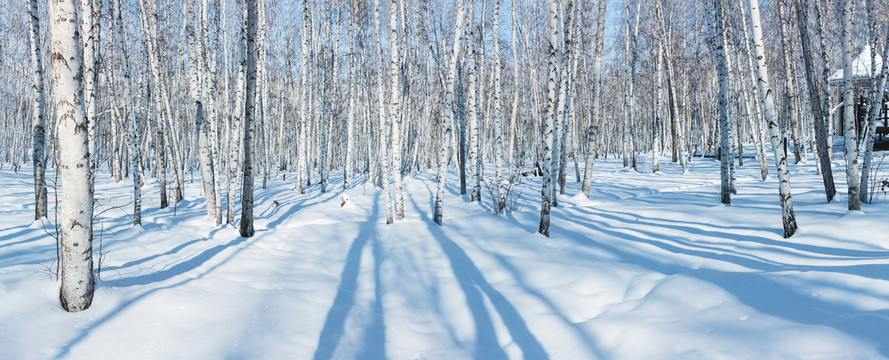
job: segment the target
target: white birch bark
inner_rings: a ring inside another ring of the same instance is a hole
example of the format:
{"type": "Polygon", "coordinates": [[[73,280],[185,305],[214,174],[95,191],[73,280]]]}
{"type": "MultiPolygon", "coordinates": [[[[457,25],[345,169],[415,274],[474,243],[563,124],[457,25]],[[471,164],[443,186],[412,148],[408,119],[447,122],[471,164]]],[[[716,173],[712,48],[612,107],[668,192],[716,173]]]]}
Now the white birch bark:
{"type": "MultiPolygon", "coordinates": [[[[570,88],[573,82],[572,78],[571,65],[573,58],[571,51],[573,46],[574,10],[574,2],[571,0],[567,0],[565,14],[565,18],[563,24],[563,39],[564,46],[562,49],[561,77],[560,84],[558,118],[562,125],[559,128],[558,157],[554,159],[554,167],[557,167],[557,178],[553,178],[559,186],[559,193],[564,195],[566,192],[566,177],[568,150],[568,140],[569,130],[573,125],[571,121],[570,88]]],[[[553,195],[554,202],[553,206],[557,206],[556,195],[553,195]]],[[[553,189],[555,192],[555,184],[553,189]]]]}
{"type": "Polygon", "coordinates": [[[722,0],[715,0],[711,3],[713,14],[712,19],[714,26],[713,32],[715,36],[713,52],[717,69],[717,74],[719,86],[718,105],[720,138],[721,182],[721,202],[724,204],[731,204],[731,196],[732,192],[730,174],[730,163],[732,163],[732,144],[729,138],[730,126],[728,116],[728,92],[726,46],[724,30],[722,0]]]}
{"type": "Polygon", "coordinates": [[[543,127],[543,165],[541,219],[538,232],[543,235],[549,237],[550,221],[550,212],[553,183],[551,173],[553,150],[553,130],[556,113],[557,100],[556,85],[559,70],[558,61],[559,63],[557,46],[559,38],[559,8],[557,0],[548,1],[549,31],[548,57],[549,67],[549,73],[547,85],[547,97],[546,112],[543,127]]]}
{"type": "Polygon", "coordinates": [[[398,5],[397,0],[391,0],[389,12],[389,30],[390,34],[389,38],[390,48],[390,79],[391,83],[390,104],[390,109],[392,137],[392,173],[394,177],[395,187],[395,220],[402,220],[404,217],[404,206],[402,176],[402,156],[401,133],[400,125],[401,121],[401,107],[398,101],[402,95],[399,89],[399,81],[400,79],[398,66],[399,56],[399,47],[397,21],[398,17],[398,5]]]}
{"type": "Polygon", "coordinates": [[[256,101],[257,75],[257,50],[256,42],[258,7],[257,0],[246,0],[247,13],[246,48],[246,78],[244,124],[244,136],[243,145],[245,150],[242,186],[242,208],[239,232],[242,237],[250,237],[254,235],[253,216],[254,158],[255,152],[253,144],[255,132],[255,122],[257,107],[256,101]]]}
{"type": "Polygon", "coordinates": [[[206,102],[206,124],[209,150],[213,173],[213,180],[215,208],[216,225],[222,224],[220,173],[218,130],[217,117],[216,96],[217,85],[216,74],[216,50],[217,50],[215,38],[211,39],[209,36],[208,25],[209,0],[203,0],[201,18],[201,28],[202,58],[206,59],[205,64],[202,68],[203,76],[202,87],[204,104],[206,102]]]}
{"type": "Polygon", "coordinates": [[[390,171],[389,164],[389,159],[387,150],[389,142],[389,136],[388,117],[385,106],[385,88],[383,82],[382,72],[384,60],[384,54],[382,48],[382,30],[380,24],[380,16],[379,14],[381,5],[384,0],[374,1],[374,24],[378,38],[376,51],[379,55],[379,70],[377,72],[377,97],[380,132],[379,143],[382,183],[385,195],[386,211],[386,218],[387,224],[393,224],[393,214],[389,175],[390,171]]]}
{"type": "Polygon", "coordinates": [[[441,226],[443,219],[443,199],[445,192],[445,186],[447,166],[447,160],[450,150],[451,125],[455,120],[455,115],[454,92],[457,64],[459,56],[460,46],[464,22],[464,7],[463,0],[457,0],[454,37],[453,46],[450,52],[449,56],[447,84],[445,100],[445,112],[449,118],[440,121],[441,126],[440,139],[440,147],[438,157],[438,163],[439,167],[437,177],[438,181],[435,201],[433,218],[436,223],[441,226]]]}
{"type": "Polygon", "coordinates": [[[308,0],[303,0],[303,17],[301,47],[302,56],[300,69],[301,73],[300,117],[298,127],[297,171],[296,188],[301,194],[305,193],[307,174],[307,144],[306,133],[309,122],[309,98],[310,90],[308,68],[309,64],[308,59],[310,51],[309,42],[309,38],[311,18],[310,8],[308,0]]]}
{"type": "Polygon", "coordinates": [[[126,44],[126,34],[123,24],[121,4],[120,0],[115,0],[114,13],[113,17],[115,24],[116,31],[112,31],[116,43],[122,54],[122,59],[121,63],[123,75],[124,123],[127,127],[129,163],[133,184],[134,209],[133,220],[133,225],[141,225],[141,202],[140,165],[139,161],[141,156],[139,145],[140,145],[140,128],[138,116],[134,110],[133,99],[131,88],[131,77],[126,44]]]}
{"type": "Polygon", "coordinates": [[[501,118],[502,120],[501,100],[502,96],[501,77],[501,61],[499,21],[500,7],[500,0],[495,0],[493,11],[493,44],[494,48],[493,53],[494,79],[493,117],[495,176],[495,181],[497,189],[497,199],[495,203],[495,212],[498,214],[503,214],[505,209],[505,197],[502,170],[502,152],[503,148],[501,118]]]}
{"type": "MultiPolygon", "coordinates": [[[[873,71],[876,89],[870,98],[867,121],[867,127],[864,140],[866,143],[864,153],[859,187],[860,191],[860,200],[870,204],[869,191],[869,185],[873,156],[874,139],[879,113],[883,104],[882,100],[886,91],[887,76],[889,78],[889,32],[887,32],[886,40],[884,43],[884,48],[882,68],[878,76],[876,71],[873,71]]],[[[871,48],[876,48],[875,42],[871,48]]]]}
{"type": "Polygon", "coordinates": [[[242,10],[242,15],[239,21],[239,37],[237,45],[238,63],[238,72],[236,84],[235,104],[231,121],[228,176],[227,223],[234,226],[235,208],[236,199],[234,190],[238,183],[237,178],[239,170],[241,170],[240,161],[241,155],[244,151],[243,141],[245,134],[242,125],[246,109],[246,68],[247,56],[246,52],[247,40],[247,15],[243,5],[243,0],[239,0],[242,10]]]}
{"type": "Polygon", "coordinates": [[[799,124],[797,120],[795,104],[796,100],[796,94],[793,80],[792,61],[790,54],[790,44],[788,39],[785,0],[778,0],[778,7],[783,60],[783,65],[785,76],[784,103],[784,107],[782,115],[784,122],[791,130],[794,146],[794,153],[796,164],[802,160],[801,151],[799,124]]]}
{"type": "Polygon", "coordinates": [[[481,183],[482,173],[480,148],[480,141],[478,93],[478,71],[476,46],[477,46],[475,31],[472,21],[472,9],[467,9],[468,26],[467,43],[469,56],[468,63],[468,93],[467,100],[468,104],[469,136],[469,159],[472,176],[471,181],[472,189],[470,198],[470,202],[481,201],[481,183]]]}
{"type": "Polygon", "coordinates": [[[844,0],[843,7],[842,45],[843,51],[843,70],[844,78],[843,82],[844,104],[844,140],[847,182],[848,186],[848,209],[860,211],[860,201],[859,188],[860,182],[858,164],[858,152],[856,135],[853,82],[854,77],[853,68],[853,54],[852,33],[853,29],[852,0],[844,0]]]}
{"type": "Polygon", "coordinates": [[[634,94],[636,51],[636,41],[638,29],[641,1],[637,1],[637,7],[631,31],[630,14],[630,5],[629,0],[626,5],[626,32],[625,53],[627,57],[627,63],[624,83],[625,92],[624,96],[625,106],[624,113],[625,119],[624,126],[625,138],[627,142],[626,149],[629,153],[629,164],[632,169],[636,170],[636,141],[634,127],[634,118],[633,113],[635,106],[635,92],[634,94]]]}
{"type": "Polygon", "coordinates": [[[603,76],[602,67],[602,56],[604,45],[604,37],[605,17],[607,4],[607,0],[599,0],[597,19],[597,34],[595,47],[593,53],[593,73],[594,77],[593,84],[593,99],[590,111],[590,125],[587,132],[587,137],[588,149],[585,155],[585,164],[584,175],[581,190],[588,199],[592,175],[592,169],[595,156],[595,142],[597,135],[597,131],[600,120],[599,104],[601,103],[600,88],[601,80],[603,76]]]}
{"type": "Polygon", "coordinates": [[[32,118],[33,140],[32,159],[35,194],[35,220],[47,217],[47,192],[45,178],[45,167],[46,153],[45,149],[46,135],[45,130],[44,95],[42,53],[40,42],[40,35],[37,0],[29,0],[29,9],[30,27],[29,36],[32,79],[32,118]]]}
{"type": "MultiPolygon", "coordinates": [[[[358,15],[353,13],[350,17],[349,29],[350,39],[350,58],[349,89],[348,114],[346,119],[347,135],[347,145],[344,176],[344,188],[347,192],[350,187],[350,178],[352,177],[353,165],[354,130],[355,104],[356,91],[355,87],[356,77],[356,69],[358,65],[356,51],[355,33],[356,29],[355,18],[358,15]]],[[[321,170],[326,173],[326,168],[321,170]]]]}
{"type": "Polygon", "coordinates": [[[517,42],[518,22],[518,5],[516,0],[511,0],[511,16],[512,20],[511,39],[511,43],[513,59],[513,93],[512,110],[508,132],[509,135],[506,161],[510,178],[510,181],[512,181],[514,163],[515,159],[514,155],[515,139],[517,135],[518,129],[516,125],[519,109],[520,90],[518,46],[517,42]]]}
{"type": "Polygon", "coordinates": [[[749,0],[750,23],[752,27],[757,74],[757,82],[760,96],[763,102],[765,116],[768,122],[769,135],[771,140],[778,174],[779,186],[779,193],[782,209],[782,216],[784,232],[784,237],[788,238],[794,234],[797,228],[797,224],[793,210],[789,175],[786,154],[783,146],[775,108],[774,95],[770,88],[763,41],[758,0],[749,0]]]}
{"type": "Polygon", "coordinates": [[[661,134],[663,130],[662,119],[661,115],[662,109],[663,85],[663,44],[658,42],[657,56],[655,69],[656,83],[654,125],[654,133],[652,143],[653,148],[652,161],[652,172],[656,173],[660,171],[659,160],[661,153],[661,134]]]}
{"type": "Polygon", "coordinates": [[[80,0],[81,28],[81,37],[83,46],[84,88],[84,101],[89,143],[88,149],[90,154],[90,185],[94,190],[94,179],[96,168],[97,155],[96,150],[96,132],[97,126],[96,107],[96,95],[98,88],[98,84],[96,76],[97,66],[97,60],[96,51],[98,44],[99,29],[97,28],[99,23],[98,14],[93,13],[98,9],[92,0],[80,0]]]}
{"type": "Polygon", "coordinates": [[[82,68],[81,61],[82,57],[80,39],[76,21],[77,13],[74,0],[59,0],[50,2],[49,10],[53,80],[53,95],[56,108],[56,130],[59,146],[59,178],[61,185],[61,195],[59,200],[60,240],[60,274],[61,278],[60,297],[62,307],[70,313],[88,309],[93,299],[94,285],[92,255],[92,230],[93,198],[89,181],[89,145],[83,100],[82,68]]]}
{"type": "Polygon", "coordinates": [[[195,128],[198,134],[198,153],[201,172],[201,181],[206,201],[207,215],[208,220],[218,221],[216,203],[217,205],[214,181],[214,172],[207,124],[205,116],[202,88],[202,81],[207,80],[202,78],[204,56],[200,42],[200,36],[195,34],[194,2],[188,1],[186,5],[186,18],[185,33],[188,45],[190,89],[192,101],[195,105],[195,128]]]}
{"type": "Polygon", "coordinates": [[[815,71],[815,65],[812,58],[811,43],[808,33],[808,7],[806,2],[797,3],[797,16],[798,22],[797,26],[799,31],[802,45],[802,54],[806,79],[815,131],[817,155],[826,195],[828,202],[832,201],[836,193],[829,153],[827,121],[829,120],[824,112],[823,102],[827,100],[822,98],[822,93],[819,88],[821,83],[815,71]]]}

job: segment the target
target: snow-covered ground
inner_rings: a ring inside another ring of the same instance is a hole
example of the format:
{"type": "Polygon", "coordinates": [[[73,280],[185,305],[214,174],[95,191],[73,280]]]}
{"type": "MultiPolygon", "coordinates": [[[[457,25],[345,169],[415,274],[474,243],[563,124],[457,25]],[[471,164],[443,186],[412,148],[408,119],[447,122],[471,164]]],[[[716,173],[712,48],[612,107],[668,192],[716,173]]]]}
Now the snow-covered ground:
{"type": "Polygon", "coordinates": [[[487,188],[481,206],[459,195],[455,175],[450,175],[442,228],[430,221],[435,180],[429,172],[405,178],[405,220],[386,226],[382,193],[360,183],[350,192],[351,202],[341,209],[339,181],[324,195],[313,185],[305,196],[294,193],[292,182],[273,178],[267,190],[257,189],[255,237],[241,238],[233,227],[216,227],[206,220],[198,183],[189,183],[186,202],[159,211],[156,183],[144,187],[144,227],[132,229],[128,205],[131,182],[114,183],[101,174],[95,249],[105,256],[92,308],[80,313],[65,313],[58,304],[58,284],[50,276],[56,257],[55,240],[43,228],[53,226],[32,221],[33,203],[29,172],[0,171],[0,359],[84,358],[97,359],[497,359],[501,358],[604,359],[736,358],[749,359],[826,358],[849,359],[889,357],[889,205],[884,194],[860,213],[847,212],[842,161],[834,162],[839,198],[827,205],[815,163],[791,165],[794,209],[801,229],[793,238],[783,240],[775,177],[759,182],[759,168],[752,158],[738,172],[738,193],[729,207],[718,203],[719,164],[711,159],[696,159],[685,176],[665,158],[660,174],[650,174],[650,157],[643,157],[639,173],[622,169],[619,159],[596,161],[591,199],[582,196],[573,180],[553,211],[551,239],[538,235],[540,179],[524,178],[518,188],[522,209],[505,216],[492,215],[487,188]]]}

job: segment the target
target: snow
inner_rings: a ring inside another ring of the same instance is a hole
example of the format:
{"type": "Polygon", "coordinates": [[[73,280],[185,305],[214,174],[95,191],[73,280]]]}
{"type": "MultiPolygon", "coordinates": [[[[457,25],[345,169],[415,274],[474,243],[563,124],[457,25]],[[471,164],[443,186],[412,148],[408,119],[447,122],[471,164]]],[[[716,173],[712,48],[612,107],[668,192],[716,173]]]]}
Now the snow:
{"type": "MultiPolygon", "coordinates": [[[[131,228],[130,182],[114,183],[101,173],[95,251],[101,241],[104,258],[92,308],[68,314],[58,304],[58,286],[46,270],[54,269],[55,241],[33,217],[31,171],[0,171],[0,359],[72,358],[391,359],[582,359],[889,358],[889,223],[885,219],[889,204],[884,194],[860,213],[847,212],[844,177],[836,176],[839,196],[827,205],[814,163],[791,165],[794,205],[800,229],[791,239],[783,239],[776,180],[759,181],[759,167],[752,161],[738,171],[738,192],[730,206],[718,204],[719,162],[696,158],[685,175],[665,157],[660,174],[650,174],[650,157],[640,157],[639,173],[621,168],[620,159],[596,160],[590,200],[579,194],[579,184],[572,182],[552,214],[551,239],[535,234],[539,219],[540,179],[524,178],[519,188],[523,209],[504,216],[493,215],[487,191],[481,205],[458,195],[456,177],[450,172],[442,228],[431,221],[435,182],[432,170],[404,178],[406,219],[386,226],[383,194],[359,178],[346,206],[341,207],[342,183],[334,180],[324,195],[314,184],[305,196],[294,192],[292,183],[273,179],[268,190],[256,189],[256,236],[242,239],[235,228],[207,223],[198,182],[188,183],[187,201],[160,211],[155,181],[144,186],[143,227],[131,228]]],[[[842,174],[842,161],[834,162],[836,174],[842,174]]]]}
{"type": "MultiPolygon", "coordinates": [[[[871,70],[872,72],[871,50],[870,45],[865,45],[859,55],[853,59],[852,65],[853,73],[853,78],[862,79],[872,79],[871,70]]],[[[830,83],[841,81],[844,79],[844,71],[842,67],[831,75],[829,79],[830,83]]],[[[873,60],[876,65],[877,71],[880,71],[882,64],[882,57],[878,52],[873,60]]]]}

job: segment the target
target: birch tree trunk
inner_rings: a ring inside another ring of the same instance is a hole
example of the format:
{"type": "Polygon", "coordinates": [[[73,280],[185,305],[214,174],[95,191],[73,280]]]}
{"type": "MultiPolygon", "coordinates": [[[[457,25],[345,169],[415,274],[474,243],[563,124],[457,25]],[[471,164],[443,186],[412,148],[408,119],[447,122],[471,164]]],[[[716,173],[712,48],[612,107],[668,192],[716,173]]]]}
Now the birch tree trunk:
{"type": "MultiPolygon", "coordinates": [[[[563,37],[564,47],[562,50],[562,63],[560,92],[559,119],[562,123],[559,145],[559,155],[554,166],[558,166],[558,177],[555,181],[559,184],[559,194],[566,194],[566,177],[568,149],[567,145],[568,141],[569,130],[573,125],[571,121],[571,111],[570,97],[572,94],[570,88],[573,83],[572,79],[573,75],[571,65],[574,57],[571,52],[573,45],[574,21],[574,4],[572,0],[567,0],[565,14],[565,20],[563,23],[563,37]]],[[[558,198],[554,193],[553,198],[558,198]]]]}
{"type": "MultiPolygon", "coordinates": [[[[747,107],[752,109],[753,123],[753,127],[758,160],[760,164],[761,178],[764,182],[768,177],[768,170],[767,161],[765,153],[765,138],[762,115],[761,111],[762,107],[760,98],[754,95],[752,104],[747,107]]],[[[755,70],[751,53],[748,32],[747,20],[745,10],[744,0],[739,0],[740,4],[740,11],[743,34],[744,52],[743,56],[746,60],[751,79],[750,83],[753,87],[752,91],[756,94],[758,85],[755,70]]],[[[743,90],[746,95],[749,92],[747,86],[747,82],[742,80],[742,84],[745,84],[743,90]]]]}
{"type": "Polygon", "coordinates": [[[140,145],[140,128],[138,116],[133,108],[133,98],[131,90],[131,78],[126,45],[126,36],[123,24],[121,3],[120,0],[114,0],[114,19],[116,31],[112,31],[122,55],[122,59],[121,63],[123,75],[124,121],[127,127],[128,139],[128,151],[130,158],[129,164],[133,182],[134,209],[133,220],[133,225],[141,225],[141,202],[140,165],[139,161],[141,156],[139,145],[140,145]]]}
{"type": "MultiPolygon", "coordinates": [[[[346,136],[347,147],[344,174],[344,189],[348,192],[350,179],[352,175],[353,161],[353,140],[354,126],[355,96],[356,68],[358,64],[356,60],[356,44],[354,40],[355,33],[354,31],[355,13],[350,18],[349,33],[352,40],[350,43],[350,60],[349,88],[348,113],[346,120],[347,133],[346,136]]],[[[326,169],[322,169],[322,172],[326,172],[326,169]]]]}
{"type": "Polygon", "coordinates": [[[214,214],[217,226],[222,223],[220,174],[219,151],[216,98],[217,83],[216,78],[216,46],[209,36],[208,25],[209,0],[203,0],[201,19],[201,51],[205,66],[201,68],[203,79],[202,83],[203,99],[206,104],[207,116],[205,123],[209,154],[211,161],[214,195],[213,199],[215,210],[214,214]]]}
{"type": "Polygon", "coordinates": [[[799,2],[797,6],[798,27],[802,45],[802,54],[810,103],[810,108],[812,112],[816,138],[816,146],[827,202],[831,202],[836,193],[831,164],[828,143],[827,115],[823,111],[823,102],[827,100],[821,97],[822,93],[819,88],[821,84],[815,71],[811,51],[811,43],[808,32],[808,7],[807,2],[799,2]]]}
{"type": "Polygon", "coordinates": [[[444,112],[450,117],[446,120],[440,121],[441,127],[440,136],[439,140],[440,144],[438,163],[439,167],[437,177],[438,180],[433,219],[438,225],[442,226],[443,216],[443,199],[445,192],[445,187],[447,167],[447,160],[450,150],[451,125],[455,120],[454,92],[457,63],[459,57],[460,45],[464,22],[464,7],[463,0],[457,0],[454,37],[453,46],[450,52],[449,56],[447,84],[445,100],[445,104],[446,108],[444,112]]]}
{"type": "Polygon", "coordinates": [[[723,16],[722,0],[714,0],[712,3],[712,10],[715,16],[713,17],[715,38],[713,51],[716,65],[719,85],[719,94],[718,103],[720,138],[721,182],[721,202],[724,204],[731,204],[731,198],[732,190],[730,178],[730,164],[733,162],[732,157],[732,144],[729,138],[730,126],[728,118],[728,102],[727,65],[723,16]]]}
{"type": "Polygon", "coordinates": [[[307,153],[306,128],[309,123],[309,99],[310,89],[308,73],[308,59],[310,51],[309,44],[309,38],[311,18],[310,8],[308,0],[303,0],[303,21],[301,45],[302,54],[300,70],[301,72],[301,90],[300,101],[301,107],[298,128],[297,171],[296,188],[300,194],[305,194],[307,178],[307,153]]]}
{"type": "Polygon", "coordinates": [[[771,140],[779,179],[779,193],[782,209],[782,216],[784,232],[784,237],[788,238],[794,234],[797,228],[797,224],[793,210],[789,175],[785,149],[782,143],[775,109],[774,94],[771,90],[769,80],[764,49],[759,7],[759,0],[749,0],[750,23],[752,27],[754,47],[757,68],[757,82],[760,96],[764,105],[765,116],[768,122],[769,135],[771,140]]]}
{"type": "Polygon", "coordinates": [[[543,128],[543,159],[541,219],[538,232],[543,235],[549,237],[550,219],[550,209],[553,193],[552,189],[553,181],[551,174],[553,151],[553,128],[556,115],[557,98],[556,85],[559,70],[557,45],[559,36],[559,8],[557,0],[548,1],[549,31],[548,57],[549,67],[549,77],[547,85],[547,102],[543,128]]]}
{"type": "Polygon", "coordinates": [[[402,95],[399,89],[399,80],[400,80],[398,63],[399,59],[399,47],[397,21],[398,17],[398,5],[397,0],[391,0],[390,4],[389,15],[390,70],[391,92],[390,111],[392,130],[392,172],[394,177],[395,187],[395,220],[402,220],[404,217],[404,205],[402,179],[402,152],[400,123],[401,115],[401,108],[399,103],[399,99],[402,95]]]}
{"type": "Polygon", "coordinates": [[[662,98],[662,82],[663,78],[662,74],[663,70],[663,44],[659,42],[658,45],[655,75],[657,78],[656,82],[655,105],[655,118],[652,157],[652,172],[656,173],[660,171],[659,164],[659,160],[661,152],[661,146],[660,135],[662,131],[662,120],[661,116],[662,98]]]}
{"type": "Polygon", "coordinates": [[[29,0],[29,7],[30,29],[29,34],[32,71],[32,88],[33,92],[32,111],[33,143],[32,158],[35,194],[35,220],[47,217],[47,192],[45,178],[45,161],[46,157],[45,145],[46,137],[45,130],[44,95],[42,53],[40,42],[40,35],[37,0],[29,0]]]}
{"type": "Polygon", "coordinates": [[[100,32],[98,28],[99,21],[98,9],[92,0],[80,0],[81,26],[81,37],[83,45],[84,87],[84,103],[89,143],[88,148],[90,156],[90,186],[94,191],[94,181],[97,157],[96,138],[97,119],[96,114],[96,95],[98,88],[97,73],[97,60],[96,51],[98,44],[98,37],[100,32]]]}
{"type": "Polygon", "coordinates": [[[253,191],[254,183],[253,162],[255,153],[253,144],[255,131],[255,121],[257,108],[256,103],[257,67],[257,48],[256,44],[257,22],[257,0],[246,0],[247,15],[246,52],[246,77],[244,125],[245,129],[243,145],[245,150],[242,186],[242,208],[239,232],[242,237],[250,237],[254,235],[253,216],[253,191]]]}
{"type": "Polygon", "coordinates": [[[242,127],[243,120],[246,112],[246,79],[247,55],[246,51],[247,41],[247,15],[243,5],[243,0],[239,0],[241,7],[242,16],[239,21],[239,37],[237,45],[238,63],[238,73],[236,83],[235,105],[231,121],[228,178],[227,223],[234,226],[235,208],[236,199],[234,190],[237,184],[238,171],[243,168],[239,165],[241,155],[244,151],[243,141],[246,135],[242,127]]]}
{"type": "Polygon", "coordinates": [[[778,7],[782,48],[783,58],[783,64],[785,75],[784,104],[784,109],[782,115],[785,124],[790,127],[794,145],[794,153],[796,164],[802,160],[801,153],[801,144],[799,140],[800,132],[796,114],[795,101],[796,94],[793,81],[792,60],[790,54],[790,44],[788,38],[786,9],[785,0],[778,0],[778,7]]]}
{"type": "Polygon", "coordinates": [[[80,37],[77,27],[77,11],[74,0],[59,0],[50,2],[49,10],[53,80],[53,95],[56,108],[56,119],[59,148],[59,176],[61,191],[59,214],[60,223],[60,274],[61,278],[60,299],[62,307],[69,312],[77,312],[89,308],[93,299],[94,285],[92,255],[92,230],[93,198],[89,181],[89,145],[83,98],[81,75],[83,70],[80,37]]]}
{"type": "Polygon", "coordinates": [[[593,54],[593,73],[595,77],[593,81],[593,88],[592,92],[594,97],[590,111],[590,125],[587,132],[587,141],[588,145],[585,157],[585,164],[584,175],[582,185],[582,191],[588,199],[591,181],[593,161],[595,156],[595,147],[596,131],[599,121],[599,106],[601,99],[599,88],[603,74],[602,71],[602,54],[604,46],[604,35],[605,19],[607,0],[599,0],[599,4],[597,16],[597,35],[596,42],[593,54]]]}
{"type": "Polygon", "coordinates": [[[195,34],[194,18],[194,2],[190,1],[186,3],[186,18],[185,33],[188,45],[190,83],[190,87],[192,100],[195,105],[195,128],[198,134],[197,146],[201,171],[201,179],[206,201],[207,215],[208,220],[217,220],[216,195],[214,181],[214,172],[207,125],[204,116],[204,109],[202,89],[202,73],[204,55],[199,41],[200,37],[195,34]]]}
{"type": "MultiPolygon", "coordinates": [[[[377,71],[377,98],[379,117],[380,135],[379,144],[380,154],[382,183],[385,195],[386,211],[386,218],[387,224],[393,224],[393,214],[389,175],[390,171],[389,164],[389,158],[387,150],[389,136],[388,117],[386,113],[385,102],[385,90],[383,82],[382,72],[384,61],[384,54],[382,48],[382,32],[380,22],[380,9],[381,5],[384,0],[374,1],[374,24],[378,38],[376,51],[379,55],[379,67],[380,71],[377,71]]],[[[457,5],[459,11],[461,8],[462,0],[457,5]]]]}
{"type": "Polygon", "coordinates": [[[467,10],[468,29],[467,42],[469,56],[468,63],[468,70],[469,74],[468,87],[469,136],[470,137],[469,160],[472,174],[471,179],[472,189],[470,198],[470,202],[481,201],[481,185],[482,169],[481,165],[479,124],[478,93],[478,86],[477,45],[477,40],[474,26],[472,22],[472,10],[471,8],[467,10]]]}
{"type": "Polygon", "coordinates": [[[502,166],[502,152],[503,148],[501,119],[502,119],[501,100],[502,96],[501,79],[501,61],[499,21],[500,7],[500,0],[495,0],[493,12],[493,44],[494,48],[493,53],[494,79],[493,117],[495,176],[495,181],[497,189],[497,199],[495,203],[495,213],[503,215],[505,208],[505,196],[503,183],[502,166]]]}
{"type": "Polygon", "coordinates": [[[681,117],[679,112],[678,99],[676,93],[676,82],[675,71],[673,63],[673,58],[672,45],[670,42],[670,37],[666,27],[662,7],[660,1],[655,1],[656,5],[656,13],[660,34],[660,40],[664,47],[667,82],[669,111],[671,120],[672,146],[672,160],[674,163],[678,161],[681,165],[684,174],[687,170],[687,157],[682,124],[680,122],[681,117]]]}
{"type": "MultiPolygon", "coordinates": [[[[876,72],[871,72],[875,75],[876,90],[871,97],[867,120],[867,129],[863,141],[866,142],[859,187],[860,191],[860,200],[870,204],[869,191],[869,185],[873,154],[874,140],[878,116],[883,102],[882,102],[886,89],[887,77],[889,77],[889,32],[887,32],[886,40],[884,43],[884,48],[882,68],[877,78],[876,72]]],[[[873,48],[876,48],[876,44],[872,44],[873,48]]]]}
{"type": "Polygon", "coordinates": [[[515,140],[517,131],[516,124],[519,108],[520,90],[519,81],[519,68],[518,45],[516,41],[518,29],[518,21],[517,12],[518,12],[516,0],[511,0],[511,16],[512,20],[511,39],[511,43],[513,59],[513,95],[512,110],[508,132],[509,135],[506,161],[510,178],[510,182],[512,182],[513,170],[515,140]]]}
{"type": "Polygon", "coordinates": [[[636,143],[634,127],[633,114],[635,103],[634,85],[635,81],[636,43],[636,39],[638,31],[638,27],[641,2],[637,1],[637,7],[635,15],[635,21],[631,30],[630,15],[630,5],[629,0],[626,5],[626,34],[625,53],[627,57],[626,75],[624,81],[625,97],[625,126],[626,140],[628,141],[627,148],[631,168],[636,170],[636,143]]]}
{"type": "Polygon", "coordinates": [[[846,173],[848,188],[848,209],[860,211],[860,201],[859,188],[860,182],[858,170],[858,151],[856,139],[853,82],[854,75],[853,70],[853,52],[852,35],[853,28],[852,13],[852,0],[844,0],[843,13],[842,41],[843,53],[843,70],[844,78],[843,82],[844,102],[844,140],[846,167],[846,173]]]}

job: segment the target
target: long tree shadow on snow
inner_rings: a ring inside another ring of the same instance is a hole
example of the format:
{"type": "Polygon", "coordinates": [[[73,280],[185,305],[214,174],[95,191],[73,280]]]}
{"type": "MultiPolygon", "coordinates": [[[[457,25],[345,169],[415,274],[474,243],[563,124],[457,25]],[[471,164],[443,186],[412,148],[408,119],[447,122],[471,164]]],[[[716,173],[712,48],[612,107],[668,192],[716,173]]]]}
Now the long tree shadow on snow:
{"type": "Polygon", "coordinates": [[[439,244],[449,261],[453,272],[466,297],[466,302],[475,321],[476,344],[473,358],[478,359],[504,359],[508,358],[503,349],[499,344],[491,317],[486,308],[484,297],[487,297],[500,316],[512,339],[521,350],[525,359],[549,359],[549,355],[540,343],[529,329],[524,319],[508,299],[487,282],[483,275],[468,255],[444,233],[441,227],[433,222],[426,212],[421,211],[414,199],[410,198],[416,208],[425,218],[425,222],[430,232],[439,244]]]}
{"type": "MultiPolygon", "coordinates": [[[[681,274],[717,285],[745,304],[761,312],[796,323],[827,326],[869,343],[876,344],[877,351],[884,356],[889,356],[889,340],[884,336],[889,330],[889,310],[868,311],[845,304],[815,297],[775,280],[771,275],[788,271],[815,271],[851,274],[861,276],[874,277],[874,273],[885,273],[889,266],[878,264],[842,266],[802,266],[759,259],[725,249],[714,249],[681,239],[682,235],[670,235],[668,240],[664,235],[627,228],[614,228],[611,224],[597,219],[608,218],[603,212],[590,211],[581,216],[560,210],[553,215],[563,221],[590,228],[591,232],[579,232],[562,227],[555,228],[554,235],[558,234],[580,245],[596,248],[610,253],[623,262],[636,265],[666,275],[681,274]],[[695,268],[666,262],[662,254],[651,252],[650,248],[636,246],[640,244],[652,245],[671,253],[722,261],[756,270],[756,272],[737,272],[695,268]],[[597,232],[620,239],[619,244],[610,244],[605,241],[594,240],[597,232]],[[681,241],[683,246],[677,246],[669,242],[681,241]]],[[[715,231],[711,234],[698,228],[696,233],[717,237],[726,235],[715,231]]],[[[678,224],[661,226],[684,232],[686,227],[678,224]]]]}
{"type": "MultiPolygon", "coordinates": [[[[361,259],[363,250],[370,240],[377,241],[376,226],[380,211],[379,212],[378,192],[369,219],[361,225],[358,235],[352,244],[347,254],[338,289],[332,305],[326,317],[325,323],[319,336],[318,346],[312,359],[318,360],[331,359],[344,335],[346,322],[355,303],[355,296],[358,285],[358,278],[361,268],[361,259]]],[[[385,339],[385,328],[383,319],[378,269],[375,271],[376,291],[376,304],[372,305],[375,312],[374,321],[371,327],[373,334],[367,334],[363,350],[365,353],[362,358],[386,358],[385,339]]],[[[375,245],[374,254],[376,259],[378,252],[375,245]]]]}
{"type": "MultiPolygon", "coordinates": [[[[165,286],[152,288],[134,297],[128,301],[123,301],[115,308],[89,325],[83,327],[80,334],[63,347],[61,351],[55,358],[60,359],[67,358],[74,346],[86,339],[91,332],[121,313],[130,306],[158,291],[167,289],[171,289],[201,278],[225,264],[246,247],[242,247],[233,251],[228,256],[197,276],[186,278],[178,282],[165,286]]],[[[202,259],[201,264],[214,257],[226,248],[238,245],[257,238],[251,238],[237,237],[228,243],[216,246],[205,251],[193,259],[202,259]]],[[[108,282],[104,282],[101,286],[108,286],[108,282]]],[[[130,286],[135,284],[126,283],[124,286],[130,286]]],[[[147,283],[154,283],[154,281],[150,281],[147,283]]],[[[122,279],[119,281],[124,281],[127,279],[122,279]]]]}

